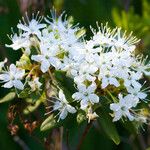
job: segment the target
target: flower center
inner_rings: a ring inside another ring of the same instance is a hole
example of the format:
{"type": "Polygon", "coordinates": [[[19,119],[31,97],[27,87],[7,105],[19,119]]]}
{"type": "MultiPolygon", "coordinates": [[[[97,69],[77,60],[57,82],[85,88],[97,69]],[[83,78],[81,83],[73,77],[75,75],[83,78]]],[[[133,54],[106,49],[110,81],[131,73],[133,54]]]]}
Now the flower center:
{"type": "Polygon", "coordinates": [[[11,74],[10,75],[10,79],[13,80],[16,78],[11,74]]]}
{"type": "Polygon", "coordinates": [[[84,95],[87,96],[88,96],[88,93],[86,91],[84,95]]]}
{"type": "Polygon", "coordinates": [[[122,111],[125,111],[126,109],[125,105],[124,107],[123,105],[121,108],[122,111]]]}
{"type": "Polygon", "coordinates": [[[44,57],[47,59],[49,59],[49,56],[47,55],[44,57]]]}

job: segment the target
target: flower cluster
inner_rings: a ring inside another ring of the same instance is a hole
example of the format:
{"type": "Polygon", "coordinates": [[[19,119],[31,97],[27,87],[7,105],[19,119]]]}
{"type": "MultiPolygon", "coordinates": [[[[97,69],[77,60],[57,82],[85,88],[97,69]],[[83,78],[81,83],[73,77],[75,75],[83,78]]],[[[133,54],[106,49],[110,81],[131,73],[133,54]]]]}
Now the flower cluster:
{"type": "MultiPolygon", "coordinates": [[[[145,118],[136,111],[136,108],[139,103],[146,101],[148,89],[144,87],[145,85],[140,82],[144,75],[150,75],[150,64],[144,56],[135,54],[136,44],[139,40],[131,34],[123,33],[121,28],[110,29],[107,25],[100,24],[100,27],[97,23],[98,30],[91,28],[93,35],[90,40],[85,40],[84,29],[76,25],[74,26],[64,13],[57,18],[54,12],[51,17],[39,17],[39,13],[30,20],[27,16],[22,22],[20,21],[17,26],[19,33],[15,33],[10,36],[12,43],[11,45],[5,45],[15,50],[22,50],[23,54],[19,61],[17,61],[16,66],[12,63],[8,69],[4,68],[5,60],[0,63],[0,80],[5,83],[2,87],[9,88],[15,87],[18,92],[25,90],[26,88],[30,88],[29,93],[30,94],[37,91],[44,91],[43,86],[44,82],[49,78],[55,81],[54,74],[54,70],[64,71],[67,76],[71,77],[74,81],[74,85],[76,92],[72,94],[73,102],[68,101],[59,85],[55,85],[60,96],[55,95],[56,99],[52,102],[53,104],[51,112],[58,111],[59,119],[65,119],[68,113],[75,113],[80,109],[86,112],[89,120],[95,119],[98,115],[96,113],[94,108],[104,107],[100,103],[105,97],[105,101],[110,100],[106,103],[110,105],[110,110],[113,111],[112,117],[114,117],[113,121],[117,121],[124,117],[128,118],[131,121],[135,120],[139,121],[141,117],[145,118]],[[92,114],[96,117],[91,117],[92,114]]],[[[51,82],[53,85],[54,81],[51,82]]]]}

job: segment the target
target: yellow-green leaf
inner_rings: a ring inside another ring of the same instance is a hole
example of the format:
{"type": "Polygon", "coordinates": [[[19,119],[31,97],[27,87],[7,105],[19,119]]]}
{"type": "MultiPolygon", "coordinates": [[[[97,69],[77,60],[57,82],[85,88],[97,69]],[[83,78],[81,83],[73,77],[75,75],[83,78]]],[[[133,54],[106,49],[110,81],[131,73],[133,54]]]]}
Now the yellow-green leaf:
{"type": "Polygon", "coordinates": [[[107,112],[103,109],[101,107],[101,111],[100,109],[98,113],[99,114],[98,121],[100,125],[103,129],[106,134],[110,139],[114,141],[114,143],[118,145],[120,142],[120,138],[114,123],[113,124],[112,119],[108,113],[109,112],[107,112]]]}
{"type": "Polygon", "coordinates": [[[11,92],[9,93],[1,99],[0,98],[0,103],[2,103],[10,101],[14,99],[16,95],[16,93],[15,92],[11,92]]]}
{"type": "Polygon", "coordinates": [[[40,128],[41,131],[45,131],[51,129],[57,125],[57,123],[55,119],[54,118],[53,114],[49,116],[42,124],[40,128]]]}
{"type": "MultiPolygon", "coordinates": [[[[46,99],[45,93],[43,92],[43,94],[40,96],[40,98],[37,99],[35,102],[34,105],[29,104],[23,111],[24,114],[28,114],[31,113],[34,111],[40,106],[41,103],[43,103],[46,99]]],[[[27,101],[31,102],[33,99],[31,98],[31,99],[28,99],[26,100],[27,101]],[[31,100],[32,99],[32,100],[31,100]]]]}

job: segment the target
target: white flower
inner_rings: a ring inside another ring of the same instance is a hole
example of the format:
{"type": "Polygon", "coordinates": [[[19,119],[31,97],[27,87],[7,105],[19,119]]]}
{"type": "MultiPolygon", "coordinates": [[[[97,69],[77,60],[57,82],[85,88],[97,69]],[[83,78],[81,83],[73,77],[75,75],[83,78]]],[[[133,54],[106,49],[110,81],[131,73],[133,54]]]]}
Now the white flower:
{"type": "MultiPolygon", "coordinates": [[[[30,22],[28,17],[26,14],[26,16],[28,23],[28,25],[26,22],[22,23],[21,22],[17,25],[18,29],[22,29],[20,30],[24,31],[24,36],[28,36],[32,34],[34,34],[38,36],[39,38],[41,36],[41,32],[40,29],[42,29],[46,27],[46,24],[40,23],[43,17],[39,17],[38,19],[38,13],[34,19],[34,14],[32,19],[30,22]]],[[[24,19],[23,20],[24,22],[24,19]]]]}
{"type": "Polygon", "coordinates": [[[124,78],[124,85],[127,87],[132,86],[141,88],[141,85],[138,80],[142,77],[142,74],[137,72],[138,73],[136,73],[132,71],[132,73],[130,70],[128,78],[124,78]]]}
{"type": "Polygon", "coordinates": [[[41,44],[40,47],[41,51],[41,55],[32,55],[31,59],[33,60],[41,63],[41,70],[43,73],[47,72],[49,68],[51,65],[55,67],[57,69],[59,68],[61,63],[59,59],[56,57],[57,53],[53,47],[51,50],[51,47],[47,47],[47,45],[41,44]]]}
{"type": "Polygon", "coordinates": [[[79,32],[80,30],[80,29],[77,25],[73,26],[71,22],[70,23],[66,15],[65,14],[65,17],[63,12],[57,19],[56,17],[56,13],[57,12],[53,11],[51,13],[52,18],[50,17],[45,18],[46,22],[50,25],[49,27],[56,36],[57,34],[57,38],[60,39],[58,44],[61,48],[62,49],[67,52],[72,52],[76,49],[81,47],[82,43],[80,41],[79,43],[79,38],[81,38],[76,35],[78,30],[79,32]],[[64,16],[64,20],[63,17],[63,15],[64,16]]]}
{"type": "Polygon", "coordinates": [[[91,85],[87,87],[83,84],[78,85],[78,88],[79,92],[74,93],[72,96],[72,98],[76,100],[81,101],[81,109],[86,109],[88,105],[89,101],[91,104],[98,103],[99,101],[99,97],[95,94],[94,94],[96,87],[96,86],[94,83],[92,84],[91,85]]]}
{"type": "Polygon", "coordinates": [[[113,38],[113,45],[118,48],[123,48],[124,50],[131,51],[131,52],[135,49],[135,45],[133,44],[135,44],[140,41],[141,40],[139,40],[134,36],[132,36],[132,32],[128,35],[127,36],[126,32],[122,33],[121,28],[117,28],[115,36],[115,38],[113,38]]]}
{"type": "MultiPolygon", "coordinates": [[[[83,30],[78,27],[78,23],[75,27],[63,13],[57,19],[55,11],[50,18],[50,17],[45,18],[46,23],[40,23],[44,18],[37,15],[32,17],[30,22],[28,17],[18,24],[19,34],[14,33],[11,37],[12,43],[13,44],[5,46],[10,47],[15,50],[22,49],[25,54],[32,55],[32,56],[28,58],[34,60],[28,63],[33,63],[40,65],[40,69],[44,74],[51,69],[64,71],[72,78],[77,86],[78,91],[73,94],[72,98],[78,102],[80,102],[80,108],[84,110],[87,114],[88,119],[91,120],[95,119],[98,115],[91,110],[95,104],[99,103],[99,99],[98,95],[101,94],[101,90],[106,92],[109,85],[113,85],[115,91],[115,87],[119,93],[119,102],[110,104],[110,108],[114,113],[114,117],[113,121],[118,121],[122,116],[129,118],[129,120],[138,120],[136,114],[132,108],[136,107],[140,101],[146,99],[146,91],[142,90],[142,86],[141,81],[143,74],[150,75],[150,64],[147,59],[140,55],[136,56],[134,52],[136,45],[135,45],[139,40],[131,34],[128,35],[119,28],[112,29],[105,25],[101,24],[101,26],[97,25],[99,30],[92,29],[93,37],[87,41],[84,38],[83,30]],[[32,52],[31,50],[33,46],[34,50],[32,52]]],[[[18,68],[13,64],[10,65],[9,72],[3,69],[6,60],[0,63],[0,79],[5,88],[9,88],[14,87],[23,91],[24,86],[21,81],[25,75],[25,71],[18,68]]],[[[58,121],[65,119],[68,113],[75,113],[76,109],[67,101],[62,90],[59,90],[59,97],[54,103],[52,111],[48,113],[55,111],[59,111],[58,115],[59,115],[58,121]]],[[[42,82],[41,84],[38,77],[36,77],[27,82],[31,89],[31,91],[41,90],[42,82]]],[[[20,65],[24,66],[27,62],[23,60],[20,65]]],[[[24,67],[28,69],[28,65],[24,67]]],[[[34,71],[32,76],[35,76],[34,71]]]]}
{"type": "Polygon", "coordinates": [[[90,63],[86,61],[80,64],[80,71],[79,72],[83,74],[87,73],[90,74],[94,74],[98,69],[99,68],[95,65],[97,64],[93,62],[91,63],[90,63]]]}
{"type": "Polygon", "coordinates": [[[14,35],[10,37],[12,41],[12,43],[13,44],[9,45],[6,44],[7,47],[10,47],[14,49],[15,50],[17,50],[21,48],[29,48],[30,46],[30,42],[28,38],[24,37],[20,34],[19,36],[16,34],[14,34],[14,35]]]}
{"type": "Polygon", "coordinates": [[[132,105],[136,105],[131,102],[135,99],[134,98],[132,95],[128,95],[124,97],[120,94],[119,95],[119,101],[118,103],[114,103],[110,104],[110,108],[113,112],[114,110],[114,117],[113,121],[117,121],[121,119],[119,118],[123,117],[121,116],[128,117],[130,121],[134,120],[134,116],[130,113],[130,109],[134,106],[132,105]]]}
{"type": "Polygon", "coordinates": [[[24,85],[23,84],[20,80],[24,78],[23,77],[25,74],[25,70],[23,70],[16,68],[17,67],[13,64],[11,64],[8,72],[6,72],[2,74],[0,74],[0,80],[2,80],[2,82],[7,82],[2,86],[6,88],[10,88],[14,87],[18,89],[22,90],[24,89],[24,85]]]}
{"type": "Polygon", "coordinates": [[[0,71],[1,73],[2,69],[7,61],[7,58],[5,58],[3,62],[2,60],[0,63],[0,71]]]}
{"type": "Polygon", "coordinates": [[[112,48],[111,57],[113,54],[113,58],[112,56],[111,59],[113,61],[111,61],[113,65],[119,67],[119,66],[123,68],[128,67],[128,68],[132,66],[131,65],[135,62],[135,59],[133,57],[131,52],[129,51],[121,51],[121,52],[116,49],[112,48]]]}
{"type": "Polygon", "coordinates": [[[96,79],[96,77],[89,74],[90,73],[84,73],[86,74],[78,73],[80,74],[75,77],[74,78],[74,82],[78,84],[80,84],[87,80],[87,81],[94,82],[96,79]]]}
{"type": "Polygon", "coordinates": [[[79,67],[79,63],[71,58],[65,56],[63,59],[63,63],[61,65],[60,69],[67,72],[68,75],[72,75],[73,77],[78,75],[77,74],[78,71],[77,71],[79,67]]]}
{"type": "Polygon", "coordinates": [[[147,96],[147,94],[141,91],[141,88],[139,86],[133,87],[129,86],[130,87],[127,87],[128,94],[129,93],[142,100],[144,100],[147,96]]]}
{"type": "Polygon", "coordinates": [[[97,23],[98,29],[98,33],[96,30],[92,29],[93,34],[94,34],[92,39],[93,43],[94,46],[101,45],[99,46],[103,45],[105,47],[110,47],[114,46],[117,50],[118,49],[130,51],[132,52],[135,48],[135,43],[139,42],[139,40],[135,37],[132,36],[132,32],[127,36],[126,32],[122,33],[121,28],[110,29],[107,24],[106,22],[106,25],[101,24],[100,28],[98,24],[97,23]]]}
{"type": "Polygon", "coordinates": [[[99,42],[98,47],[94,48],[95,45],[93,41],[91,40],[87,41],[86,40],[86,44],[85,42],[84,45],[85,51],[84,49],[85,53],[92,54],[97,54],[99,51],[99,53],[102,52],[103,48],[102,50],[102,46],[101,48],[99,44],[100,44],[99,42]]]}
{"type": "Polygon", "coordinates": [[[29,81],[28,83],[31,88],[32,91],[40,90],[40,88],[42,84],[43,83],[39,82],[39,77],[37,77],[32,80],[34,81],[29,81]]]}
{"type": "Polygon", "coordinates": [[[133,65],[136,65],[132,67],[139,73],[143,73],[148,76],[150,75],[150,62],[148,60],[148,56],[147,56],[144,58],[142,54],[141,56],[137,57],[136,63],[133,65]]]}
{"type": "Polygon", "coordinates": [[[86,63],[88,62],[83,62],[85,63],[81,63],[79,67],[78,75],[76,77],[75,75],[74,81],[77,83],[81,83],[87,80],[93,82],[95,81],[96,77],[95,78],[94,73],[99,69],[95,66],[97,65],[86,63]]]}
{"type": "Polygon", "coordinates": [[[113,77],[106,76],[102,78],[102,82],[101,86],[103,89],[107,87],[109,85],[114,85],[115,87],[119,87],[120,85],[116,78],[114,77],[113,77]]]}
{"type": "Polygon", "coordinates": [[[105,27],[102,23],[100,27],[99,26],[97,23],[98,29],[98,33],[96,30],[91,28],[91,29],[93,33],[94,34],[92,39],[93,43],[94,46],[101,45],[103,45],[105,47],[109,47],[113,44],[112,43],[114,36],[115,29],[113,30],[110,29],[107,25],[107,23],[105,27]]]}
{"type": "Polygon", "coordinates": [[[58,100],[54,103],[53,110],[53,111],[57,111],[58,110],[59,111],[58,115],[59,113],[59,117],[58,122],[61,118],[62,120],[65,119],[68,113],[68,112],[74,114],[72,113],[76,113],[76,109],[68,103],[68,102],[65,97],[65,95],[64,95],[62,90],[59,91],[59,96],[58,100]]]}

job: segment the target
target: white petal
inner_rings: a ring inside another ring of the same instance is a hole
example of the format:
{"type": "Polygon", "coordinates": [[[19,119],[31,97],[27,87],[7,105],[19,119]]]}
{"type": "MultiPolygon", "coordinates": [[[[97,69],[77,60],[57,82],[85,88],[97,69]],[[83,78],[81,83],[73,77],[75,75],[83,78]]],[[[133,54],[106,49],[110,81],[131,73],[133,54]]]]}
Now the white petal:
{"type": "Polygon", "coordinates": [[[124,81],[124,85],[127,87],[129,87],[131,84],[131,80],[127,79],[124,81]]]}
{"type": "MultiPolygon", "coordinates": [[[[126,87],[126,88],[129,93],[134,93],[135,92],[135,88],[131,87],[133,86],[130,86],[126,87]]],[[[138,91],[139,91],[139,90],[138,89],[138,91]]]]}
{"type": "Polygon", "coordinates": [[[89,69],[88,72],[92,74],[96,72],[98,69],[95,65],[90,65],[88,69],[89,69]]]}
{"type": "Polygon", "coordinates": [[[96,88],[96,84],[94,83],[92,84],[89,86],[88,85],[87,92],[89,93],[93,93],[94,92],[96,88]]]}
{"type": "Polygon", "coordinates": [[[117,121],[122,117],[122,113],[119,111],[117,112],[115,112],[115,116],[113,120],[113,122],[117,121]]]}
{"type": "Polygon", "coordinates": [[[115,86],[118,87],[120,85],[116,78],[109,78],[109,82],[110,84],[115,86]]]}
{"type": "Polygon", "coordinates": [[[66,108],[68,112],[72,113],[76,113],[76,109],[70,105],[67,105],[66,108]]]}
{"type": "Polygon", "coordinates": [[[45,59],[46,58],[42,55],[33,55],[32,54],[31,59],[38,62],[42,62],[44,58],[45,59]]]}
{"type": "Polygon", "coordinates": [[[41,70],[43,73],[47,72],[50,66],[49,62],[47,61],[49,60],[44,60],[43,62],[42,60],[41,66],[41,70]]]}
{"type": "Polygon", "coordinates": [[[6,82],[10,80],[10,76],[7,74],[0,74],[0,80],[4,80],[2,81],[6,82]]]}
{"type": "Polygon", "coordinates": [[[60,67],[61,63],[59,59],[54,57],[50,57],[49,61],[50,63],[51,64],[57,69],[60,67]]]}
{"type": "Polygon", "coordinates": [[[147,94],[143,92],[139,92],[137,96],[141,99],[145,99],[147,96],[147,94]]]}
{"type": "Polygon", "coordinates": [[[128,120],[133,121],[134,119],[134,118],[130,113],[128,110],[126,113],[126,116],[130,119],[128,120]]]}
{"type": "MultiPolygon", "coordinates": [[[[80,75],[76,74],[74,80],[76,84],[77,82],[79,91],[82,91],[83,92],[82,88],[84,88],[84,92],[86,90],[86,86],[85,89],[83,86],[85,85],[81,85],[81,88],[79,84],[81,84],[84,80],[85,82],[85,75],[80,75]]],[[[77,72],[76,71],[76,73],[77,73],[77,72]]]]}
{"type": "Polygon", "coordinates": [[[46,26],[46,24],[38,24],[37,27],[39,29],[45,28],[46,26]]]}
{"type": "Polygon", "coordinates": [[[99,101],[99,97],[95,94],[90,94],[89,97],[88,97],[92,104],[94,103],[98,103],[99,101]]]}
{"type": "Polygon", "coordinates": [[[81,100],[84,96],[82,93],[78,92],[77,92],[73,94],[72,97],[73,99],[77,100],[81,100]]]}
{"type": "Polygon", "coordinates": [[[18,24],[17,27],[18,28],[24,31],[29,31],[29,28],[26,26],[22,24],[18,24]]]}
{"type": "Polygon", "coordinates": [[[121,108],[120,107],[118,103],[114,103],[110,104],[110,109],[113,111],[117,111],[121,108]]]}
{"type": "MultiPolygon", "coordinates": [[[[127,107],[130,109],[131,107],[136,107],[139,102],[139,98],[138,97],[134,97],[133,100],[130,102],[130,104],[129,103],[127,107]]],[[[130,100],[131,100],[131,99],[130,100]]]]}
{"type": "Polygon", "coordinates": [[[132,80],[132,84],[135,88],[136,87],[140,89],[141,88],[141,84],[135,80],[132,80]]]}
{"type": "Polygon", "coordinates": [[[12,81],[10,81],[6,83],[2,86],[5,88],[12,88],[13,86],[13,85],[12,81]]]}
{"type": "Polygon", "coordinates": [[[83,93],[85,93],[87,90],[85,85],[83,84],[79,84],[78,87],[79,91],[83,93]]]}
{"type": "Polygon", "coordinates": [[[11,64],[9,68],[11,74],[14,75],[16,74],[17,70],[16,66],[13,64],[11,64]]]}
{"type": "Polygon", "coordinates": [[[19,80],[15,80],[13,81],[14,87],[16,87],[18,89],[23,90],[24,88],[24,87],[23,83],[19,80]]]}
{"type": "Polygon", "coordinates": [[[25,74],[25,70],[18,69],[16,75],[15,73],[15,78],[18,79],[22,79],[25,74]]]}
{"type": "Polygon", "coordinates": [[[65,119],[68,113],[66,109],[67,108],[64,108],[61,113],[59,117],[59,118],[63,120],[64,119],[65,119]]]}
{"type": "Polygon", "coordinates": [[[109,83],[108,84],[108,80],[105,76],[103,79],[102,77],[102,84],[101,85],[102,89],[106,88],[107,87],[109,83]]]}
{"type": "Polygon", "coordinates": [[[64,94],[62,90],[60,90],[59,93],[59,99],[63,101],[63,102],[67,102],[64,94]]]}
{"type": "Polygon", "coordinates": [[[93,82],[95,81],[96,77],[90,75],[86,75],[86,79],[93,82]]]}
{"type": "Polygon", "coordinates": [[[81,107],[82,110],[83,108],[83,110],[87,108],[88,104],[88,103],[87,99],[83,99],[80,103],[81,107]]]}
{"type": "Polygon", "coordinates": [[[150,72],[145,70],[146,71],[143,71],[146,76],[150,76],[150,72]]]}
{"type": "Polygon", "coordinates": [[[131,51],[131,52],[135,50],[136,46],[135,45],[131,45],[133,46],[128,47],[129,51],[131,51]]]}
{"type": "Polygon", "coordinates": [[[62,107],[62,103],[60,101],[56,101],[53,107],[53,110],[58,110],[62,107]]]}
{"type": "Polygon", "coordinates": [[[118,96],[119,100],[121,101],[123,99],[123,95],[120,93],[118,96]]]}

